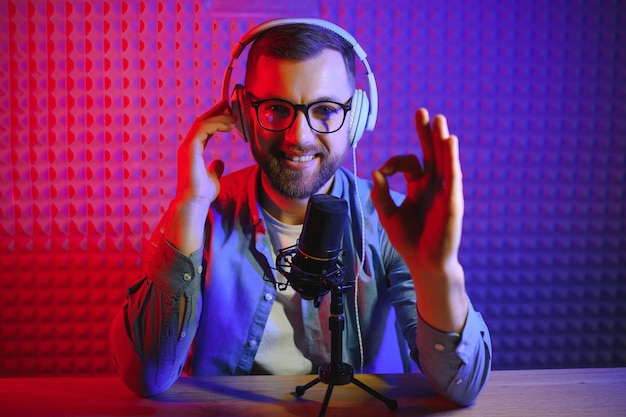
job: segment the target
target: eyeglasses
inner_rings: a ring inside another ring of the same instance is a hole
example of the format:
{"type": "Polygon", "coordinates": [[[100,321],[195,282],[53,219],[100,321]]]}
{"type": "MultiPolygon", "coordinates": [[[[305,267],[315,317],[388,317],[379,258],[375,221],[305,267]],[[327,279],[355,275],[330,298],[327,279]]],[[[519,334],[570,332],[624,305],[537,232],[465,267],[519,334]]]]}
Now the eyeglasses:
{"type": "MultiPolygon", "coordinates": [[[[341,103],[330,101],[320,101],[308,104],[294,104],[286,100],[280,99],[270,99],[255,101],[252,100],[252,94],[248,93],[252,107],[256,110],[257,119],[260,126],[269,131],[276,132],[283,131],[291,127],[297,115],[297,111],[301,111],[304,113],[310,128],[316,132],[326,134],[338,131],[342,126],[345,120],[347,112],[351,109],[350,104],[341,103]]],[[[350,103],[352,99],[350,98],[347,103],[350,103]]]]}

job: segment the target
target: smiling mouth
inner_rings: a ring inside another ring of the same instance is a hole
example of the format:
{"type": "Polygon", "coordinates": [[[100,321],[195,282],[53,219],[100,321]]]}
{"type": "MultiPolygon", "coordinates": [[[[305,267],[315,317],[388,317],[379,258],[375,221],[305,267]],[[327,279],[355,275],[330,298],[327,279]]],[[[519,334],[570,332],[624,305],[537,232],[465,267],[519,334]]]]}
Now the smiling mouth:
{"type": "Polygon", "coordinates": [[[313,154],[305,155],[291,155],[284,153],[283,152],[283,157],[288,160],[293,162],[300,163],[305,163],[313,160],[313,159],[317,156],[313,154]]]}

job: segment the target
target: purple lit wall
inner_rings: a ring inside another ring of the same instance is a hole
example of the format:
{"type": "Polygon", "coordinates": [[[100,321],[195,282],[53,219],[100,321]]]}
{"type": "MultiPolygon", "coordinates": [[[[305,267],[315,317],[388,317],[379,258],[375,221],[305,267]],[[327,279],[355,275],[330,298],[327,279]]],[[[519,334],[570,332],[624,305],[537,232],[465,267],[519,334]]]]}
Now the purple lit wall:
{"type": "MultiPolygon", "coordinates": [[[[108,344],[109,326],[129,284],[141,276],[141,247],[174,194],[177,145],[193,120],[219,99],[222,77],[231,47],[250,27],[272,17],[318,17],[336,22],[352,33],[367,52],[378,82],[381,106],[376,132],[365,135],[357,150],[360,175],[366,176],[391,155],[418,150],[412,114],[419,105],[447,115],[453,132],[460,136],[467,202],[461,255],[470,295],[492,329],[495,368],[626,366],[626,9],[621,1],[463,1],[283,0],[261,1],[122,1],[0,1],[0,376],[33,375],[106,374],[114,372],[108,344]]],[[[229,172],[251,163],[247,146],[239,139],[225,135],[210,142],[206,159],[223,158],[229,172]]]]}

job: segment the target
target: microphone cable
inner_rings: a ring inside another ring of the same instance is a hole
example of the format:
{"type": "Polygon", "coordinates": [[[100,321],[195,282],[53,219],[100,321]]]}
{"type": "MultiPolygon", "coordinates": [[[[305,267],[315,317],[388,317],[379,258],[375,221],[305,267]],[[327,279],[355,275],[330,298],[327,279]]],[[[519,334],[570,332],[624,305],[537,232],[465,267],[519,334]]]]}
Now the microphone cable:
{"type": "Polygon", "coordinates": [[[361,224],[361,258],[357,268],[354,287],[354,301],[355,315],[360,357],[360,373],[363,374],[364,362],[364,352],[358,302],[358,288],[359,278],[363,270],[365,259],[365,220],[364,211],[357,181],[357,165],[356,146],[352,146],[352,154],[354,181],[361,224]]]}

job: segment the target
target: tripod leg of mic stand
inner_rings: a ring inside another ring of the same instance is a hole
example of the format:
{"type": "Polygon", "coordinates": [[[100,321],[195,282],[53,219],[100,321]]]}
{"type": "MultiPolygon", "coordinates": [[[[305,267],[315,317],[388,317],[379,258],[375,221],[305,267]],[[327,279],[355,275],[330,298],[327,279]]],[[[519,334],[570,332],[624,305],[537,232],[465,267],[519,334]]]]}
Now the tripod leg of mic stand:
{"type": "Polygon", "coordinates": [[[331,397],[334,385],[333,382],[329,383],[327,389],[318,417],[324,417],[329,401],[331,397]]]}
{"type": "Polygon", "coordinates": [[[378,399],[384,402],[390,410],[397,410],[398,404],[396,400],[388,398],[373,389],[355,378],[353,378],[351,382],[352,382],[356,385],[372,395],[378,399]]]}
{"type": "Polygon", "coordinates": [[[307,390],[315,385],[320,382],[320,378],[318,377],[306,384],[304,386],[300,385],[296,387],[295,392],[297,396],[303,396],[306,391],[307,390]]]}

